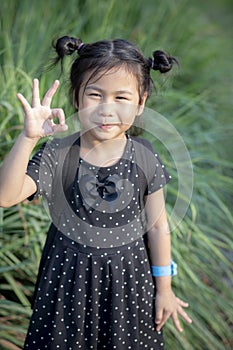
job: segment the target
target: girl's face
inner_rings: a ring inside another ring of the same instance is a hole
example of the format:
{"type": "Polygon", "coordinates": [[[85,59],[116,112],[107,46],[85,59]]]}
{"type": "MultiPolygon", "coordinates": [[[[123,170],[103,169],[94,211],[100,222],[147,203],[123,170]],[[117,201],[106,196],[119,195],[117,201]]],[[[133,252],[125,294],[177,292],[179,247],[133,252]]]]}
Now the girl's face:
{"type": "Polygon", "coordinates": [[[139,105],[139,92],[137,78],[123,67],[112,69],[104,74],[101,72],[95,77],[88,80],[91,75],[91,71],[87,76],[80,89],[79,94],[79,119],[86,136],[91,137],[92,141],[101,141],[115,139],[125,138],[125,133],[133,123],[136,116],[142,113],[145,103],[147,95],[142,98],[139,105]]]}

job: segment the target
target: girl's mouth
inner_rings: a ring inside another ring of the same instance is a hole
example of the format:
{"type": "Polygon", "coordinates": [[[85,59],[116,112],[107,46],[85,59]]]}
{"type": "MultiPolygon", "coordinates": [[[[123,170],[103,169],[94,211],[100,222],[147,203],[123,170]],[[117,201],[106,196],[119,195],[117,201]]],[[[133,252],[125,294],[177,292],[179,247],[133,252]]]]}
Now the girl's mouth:
{"type": "Polygon", "coordinates": [[[114,127],[115,126],[117,125],[115,124],[99,124],[98,127],[103,130],[108,130],[114,127]]]}

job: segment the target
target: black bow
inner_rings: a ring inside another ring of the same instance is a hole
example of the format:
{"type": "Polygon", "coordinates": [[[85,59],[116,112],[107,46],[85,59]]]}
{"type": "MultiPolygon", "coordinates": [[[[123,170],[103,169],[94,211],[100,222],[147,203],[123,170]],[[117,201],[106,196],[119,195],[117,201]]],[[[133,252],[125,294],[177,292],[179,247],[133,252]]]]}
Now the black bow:
{"type": "Polygon", "coordinates": [[[115,200],[118,196],[118,192],[116,187],[116,183],[111,179],[112,177],[113,176],[105,178],[101,181],[96,181],[96,187],[98,192],[102,199],[103,199],[107,201],[111,201],[115,200]]]}
{"type": "Polygon", "coordinates": [[[100,181],[99,181],[97,177],[96,177],[92,175],[86,174],[81,176],[79,180],[79,185],[80,191],[82,194],[85,203],[85,199],[91,197],[95,202],[100,196],[100,198],[109,202],[114,201],[119,195],[119,188],[117,188],[117,183],[120,179],[120,177],[116,174],[109,176],[106,177],[100,181]]]}

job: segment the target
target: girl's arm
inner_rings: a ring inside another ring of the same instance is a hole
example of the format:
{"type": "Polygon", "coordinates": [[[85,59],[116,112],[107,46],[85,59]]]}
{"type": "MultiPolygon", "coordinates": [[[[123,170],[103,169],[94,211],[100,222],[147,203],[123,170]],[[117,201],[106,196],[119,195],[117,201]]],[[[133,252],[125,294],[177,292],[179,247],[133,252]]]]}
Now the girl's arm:
{"type": "MultiPolygon", "coordinates": [[[[150,257],[152,266],[169,266],[171,262],[171,242],[169,228],[167,219],[163,189],[157,191],[146,197],[146,211],[148,227],[147,233],[148,241],[148,246],[150,253],[150,257]]],[[[182,328],[179,321],[178,315],[182,316],[184,320],[188,323],[192,322],[183,309],[183,307],[188,307],[188,304],[184,302],[175,296],[172,290],[171,283],[171,276],[166,276],[162,277],[154,277],[156,288],[156,317],[155,322],[157,325],[156,329],[159,331],[168,319],[171,316],[177,329],[181,332],[182,328]]]]}
{"type": "Polygon", "coordinates": [[[9,207],[18,203],[22,201],[31,195],[36,192],[36,185],[32,178],[27,175],[26,174],[27,165],[32,151],[38,141],[29,138],[22,132],[17,139],[15,143],[10,152],[4,161],[2,166],[0,170],[0,207],[9,207]]]}
{"type": "Polygon", "coordinates": [[[31,195],[36,192],[36,184],[26,173],[27,165],[32,151],[40,138],[62,131],[67,130],[64,113],[62,109],[51,109],[50,106],[54,95],[59,85],[59,81],[55,81],[52,86],[45,95],[41,104],[39,94],[39,82],[36,78],[33,83],[32,98],[32,107],[28,102],[21,94],[16,95],[24,108],[25,116],[24,129],[17,139],[9,154],[4,161],[0,171],[0,207],[9,207],[22,201],[31,195]],[[54,124],[53,120],[56,116],[59,120],[59,124],[54,124]]]}

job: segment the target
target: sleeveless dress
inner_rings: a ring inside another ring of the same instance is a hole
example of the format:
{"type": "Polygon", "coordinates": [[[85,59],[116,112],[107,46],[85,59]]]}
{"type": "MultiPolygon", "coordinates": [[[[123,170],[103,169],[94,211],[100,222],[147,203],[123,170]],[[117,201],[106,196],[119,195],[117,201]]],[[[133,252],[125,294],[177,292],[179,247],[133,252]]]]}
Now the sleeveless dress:
{"type": "Polygon", "coordinates": [[[27,174],[33,178],[37,185],[37,192],[33,197],[41,195],[46,198],[52,221],[42,255],[34,296],[32,315],[24,346],[24,350],[53,350],[57,349],[66,350],[93,350],[114,349],[121,350],[164,349],[163,333],[155,331],[155,289],[152,278],[147,248],[145,242],[145,232],[146,222],[144,197],[163,187],[170,178],[159,158],[154,152],[149,142],[143,139],[128,137],[124,153],[121,159],[112,166],[99,168],[79,158],[79,133],[62,139],[56,139],[46,144],[37,152],[28,165],[27,174]]]}

